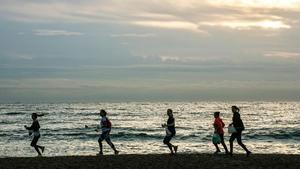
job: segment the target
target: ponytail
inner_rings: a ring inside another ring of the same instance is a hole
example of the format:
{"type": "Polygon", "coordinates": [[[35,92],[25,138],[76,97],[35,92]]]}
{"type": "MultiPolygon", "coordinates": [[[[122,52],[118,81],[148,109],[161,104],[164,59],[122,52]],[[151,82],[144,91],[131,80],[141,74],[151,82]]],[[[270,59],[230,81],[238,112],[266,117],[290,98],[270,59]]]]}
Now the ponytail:
{"type": "Polygon", "coordinates": [[[240,110],[237,106],[236,106],[232,106],[232,109],[235,109],[239,114],[240,110]]]}
{"type": "Polygon", "coordinates": [[[38,117],[44,116],[44,114],[42,114],[32,113],[32,116],[37,118],[38,117]]]}

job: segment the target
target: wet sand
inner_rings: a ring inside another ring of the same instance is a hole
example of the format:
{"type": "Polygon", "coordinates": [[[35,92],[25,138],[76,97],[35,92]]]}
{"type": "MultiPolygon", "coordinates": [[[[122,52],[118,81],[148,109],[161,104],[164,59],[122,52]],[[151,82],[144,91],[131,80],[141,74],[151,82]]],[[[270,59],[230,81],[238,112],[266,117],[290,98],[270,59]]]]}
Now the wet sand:
{"type": "Polygon", "coordinates": [[[0,168],[3,169],[72,169],[137,169],[168,169],[172,168],[177,169],[182,169],[205,168],[210,169],[231,168],[238,169],[236,168],[251,169],[263,169],[267,168],[278,169],[300,169],[300,155],[262,154],[254,154],[247,158],[244,154],[235,155],[232,157],[224,155],[198,154],[178,154],[174,156],[171,156],[167,154],[159,154],[137,155],[132,155],[121,155],[113,156],[115,155],[93,156],[70,156],[48,157],[20,157],[0,158],[0,168]]]}

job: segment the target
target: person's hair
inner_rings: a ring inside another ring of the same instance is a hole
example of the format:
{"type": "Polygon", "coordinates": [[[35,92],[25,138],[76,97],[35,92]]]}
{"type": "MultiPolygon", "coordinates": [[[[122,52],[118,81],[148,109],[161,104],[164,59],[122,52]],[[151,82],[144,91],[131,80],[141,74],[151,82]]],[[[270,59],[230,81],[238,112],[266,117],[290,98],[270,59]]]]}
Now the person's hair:
{"type": "Polygon", "coordinates": [[[240,112],[240,109],[236,106],[232,106],[233,109],[237,110],[237,112],[240,112]]]}
{"type": "Polygon", "coordinates": [[[220,116],[220,112],[214,112],[214,115],[217,115],[219,117],[220,116]]]}
{"type": "Polygon", "coordinates": [[[36,113],[32,113],[32,116],[35,118],[42,116],[44,116],[36,113]]]}
{"type": "Polygon", "coordinates": [[[106,117],[107,113],[103,108],[102,110],[101,108],[100,113],[103,113],[106,117]]]}
{"type": "Polygon", "coordinates": [[[32,117],[34,118],[37,118],[37,113],[32,113],[32,117]]]}
{"type": "Polygon", "coordinates": [[[173,113],[172,109],[167,109],[168,114],[169,112],[173,113]]]}

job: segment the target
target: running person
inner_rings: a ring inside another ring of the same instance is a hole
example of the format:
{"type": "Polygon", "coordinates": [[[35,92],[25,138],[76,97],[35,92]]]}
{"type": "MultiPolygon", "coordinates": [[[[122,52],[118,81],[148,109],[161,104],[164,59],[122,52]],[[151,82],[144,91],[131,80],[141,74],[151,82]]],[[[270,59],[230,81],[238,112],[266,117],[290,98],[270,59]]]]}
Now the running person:
{"type": "Polygon", "coordinates": [[[238,143],[246,152],[246,154],[248,157],[251,153],[242,142],[241,135],[242,137],[242,131],[245,129],[244,126],[243,122],[240,116],[240,109],[236,106],[232,106],[232,110],[233,114],[232,121],[233,121],[232,123],[234,127],[236,130],[236,132],[232,134],[229,141],[230,143],[230,155],[232,155],[233,151],[233,142],[236,138],[238,143]]]}
{"type": "Polygon", "coordinates": [[[117,151],[114,145],[111,141],[110,138],[111,124],[110,120],[106,117],[107,113],[104,109],[100,110],[101,121],[100,122],[101,130],[102,132],[98,140],[100,151],[98,155],[103,155],[103,150],[102,141],[105,140],[110,146],[114,151],[115,156],[116,155],[120,152],[118,151],[117,151]]]}
{"type": "Polygon", "coordinates": [[[36,114],[38,113],[32,113],[32,118],[33,122],[31,126],[29,127],[28,128],[25,124],[25,127],[24,125],[25,129],[29,130],[29,134],[30,136],[33,132],[33,138],[31,144],[32,147],[34,147],[38,154],[38,156],[42,156],[41,152],[39,150],[40,148],[43,154],[45,148],[46,147],[37,145],[37,143],[40,137],[40,133],[39,131],[40,127],[39,123],[37,119],[38,116],[43,116],[43,114],[41,115],[36,114]]]}
{"type": "MultiPolygon", "coordinates": [[[[219,135],[221,140],[221,144],[222,144],[225,150],[226,154],[228,154],[229,153],[226,145],[224,141],[224,131],[223,129],[225,125],[221,118],[220,117],[220,112],[215,112],[214,115],[215,119],[214,122],[213,126],[214,125],[215,130],[214,132],[219,135]]],[[[219,153],[220,152],[221,152],[218,146],[218,144],[214,144],[216,148],[216,150],[215,154],[219,153]]]]}
{"type": "Polygon", "coordinates": [[[175,127],[175,120],[173,116],[173,111],[170,109],[168,109],[167,112],[167,114],[169,117],[167,121],[167,124],[162,124],[162,127],[165,128],[166,128],[166,135],[163,141],[163,143],[167,145],[170,150],[172,155],[177,153],[178,146],[172,145],[170,142],[173,136],[175,136],[176,132],[175,127]],[[174,148],[174,152],[173,150],[174,148]]]}

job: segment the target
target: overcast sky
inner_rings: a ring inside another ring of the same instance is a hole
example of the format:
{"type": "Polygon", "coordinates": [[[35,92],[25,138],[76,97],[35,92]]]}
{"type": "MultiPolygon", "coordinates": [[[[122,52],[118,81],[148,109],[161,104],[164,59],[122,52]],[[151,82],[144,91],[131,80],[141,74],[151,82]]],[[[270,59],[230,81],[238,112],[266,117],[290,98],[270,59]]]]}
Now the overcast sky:
{"type": "Polygon", "coordinates": [[[55,102],[78,101],[190,101],[223,100],[227,101],[238,100],[300,100],[300,0],[117,0],[0,0],[0,102],[55,102]]]}

